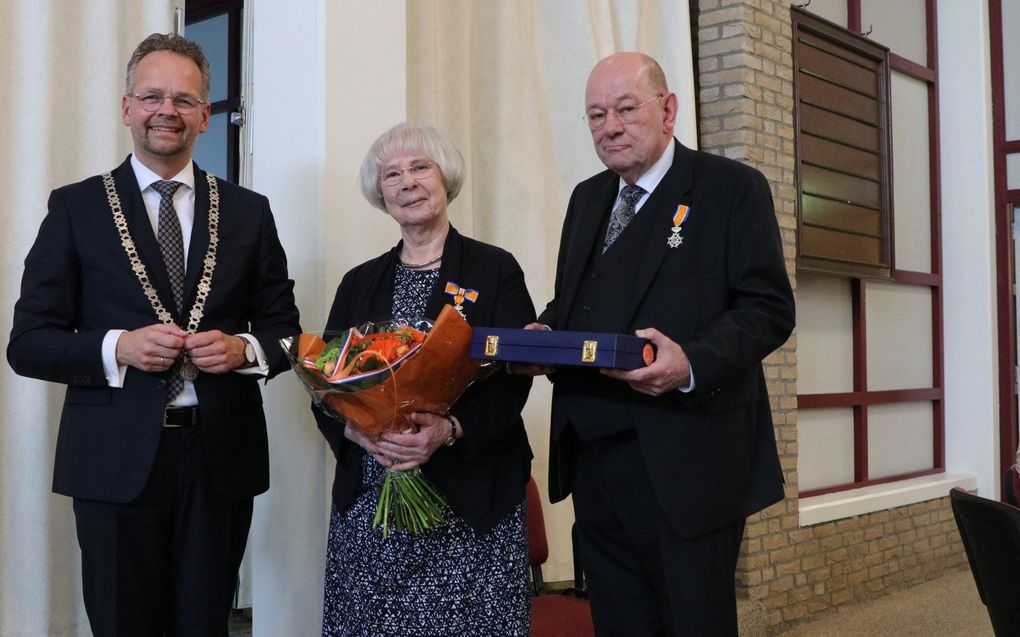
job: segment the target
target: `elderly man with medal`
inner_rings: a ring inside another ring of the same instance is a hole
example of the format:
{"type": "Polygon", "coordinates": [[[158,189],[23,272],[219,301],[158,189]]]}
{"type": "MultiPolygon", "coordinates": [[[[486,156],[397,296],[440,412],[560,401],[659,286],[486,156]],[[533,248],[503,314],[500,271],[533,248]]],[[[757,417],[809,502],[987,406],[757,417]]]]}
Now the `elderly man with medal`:
{"type": "Polygon", "coordinates": [[[82,591],[94,635],[223,635],[252,515],[253,497],[269,487],[267,431],[259,382],[289,368],[276,339],[301,332],[285,258],[267,198],[203,172],[192,160],[193,142],[209,127],[209,66],[199,46],[179,36],[154,34],[141,42],[128,63],[121,115],[133,138],[133,154],[113,171],[53,191],[35,243],[28,253],[7,354],[16,373],[67,386],[57,437],[52,490],[72,498],[82,565],[82,591]]]}

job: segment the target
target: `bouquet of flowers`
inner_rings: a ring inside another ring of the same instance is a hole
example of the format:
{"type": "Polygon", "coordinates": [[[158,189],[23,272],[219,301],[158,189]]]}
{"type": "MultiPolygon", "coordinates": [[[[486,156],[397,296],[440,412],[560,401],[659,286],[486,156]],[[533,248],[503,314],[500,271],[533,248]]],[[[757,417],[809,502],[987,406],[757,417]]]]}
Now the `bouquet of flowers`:
{"type": "MultiPolygon", "coordinates": [[[[359,329],[353,327],[335,335],[306,333],[280,341],[298,377],[318,408],[327,415],[345,422],[367,437],[374,438],[388,431],[402,432],[415,429],[407,416],[415,411],[445,414],[477,375],[481,363],[470,358],[471,327],[454,308],[446,305],[434,323],[425,320],[366,324],[359,329]]],[[[443,497],[415,469],[411,471],[387,471],[380,493],[373,526],[382,528],[383,537],[389,536],[391,519],[395,528],[417,534],[429,529],[442,521],[443,497]]]]}

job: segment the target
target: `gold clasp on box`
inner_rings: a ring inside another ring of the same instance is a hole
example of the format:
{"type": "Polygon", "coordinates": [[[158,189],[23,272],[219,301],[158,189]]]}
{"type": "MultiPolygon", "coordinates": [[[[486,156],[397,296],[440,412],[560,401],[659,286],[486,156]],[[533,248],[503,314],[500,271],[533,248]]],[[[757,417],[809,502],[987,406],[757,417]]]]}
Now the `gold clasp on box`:
{"type": "Polygon", "coordinates": [[[597,350],[597,341],[591,340],[584,341],[582,346],[581,361],[585,363],[592,363],[596,360],[597,350]]]}
{"type": "Polygon", "coordinates": [[[490,357],[496,356],[498,351],[499,339],[499,335],[491,335],[486,337],[484,353],[485,356],[490,357]]]}

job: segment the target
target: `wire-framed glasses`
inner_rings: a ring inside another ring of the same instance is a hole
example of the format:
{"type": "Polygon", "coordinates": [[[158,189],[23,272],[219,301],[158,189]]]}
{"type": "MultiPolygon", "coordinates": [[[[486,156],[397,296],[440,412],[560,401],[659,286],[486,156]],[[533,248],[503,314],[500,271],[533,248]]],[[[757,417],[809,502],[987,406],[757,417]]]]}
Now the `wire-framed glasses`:
{"type": "Polygon", "coordinates": [[[607,110],[595,108],[591,109],[583,116],[590,129],[594,131],[602,129],[606,124],[610,113],[614,113],[619,121],[624,124],[632,124],[637,118],[639,109],[652,102],[663,97],[662,93],[636,105],[627,104],[617,107],[611,107],[607,110]]]}
{"type": "Polygon", "coordinates": [[[157,112],[161,107],[163,103],[166,99],[170,99],[175,110],[182,115],[186,115],[195,111],[195,109],[204,104],[204,100],[185,93],[174,95],[167,95],[154,91],[147,91],[149,92],[137,93],[130,95],[136,99],[144,110],[148,112],[157,112]]]}
{"type": "Polygon", "coordinates": [[[380,179],[383,184],[390,187],[399,185],[405,172],[415,181],[419,181],[425,178],[431,174],[432,169],[436,167],[435,163],[423,161],[416,161],[406,168],[402,169],[391,168],[384,171],[381,176],[380,179]]]}

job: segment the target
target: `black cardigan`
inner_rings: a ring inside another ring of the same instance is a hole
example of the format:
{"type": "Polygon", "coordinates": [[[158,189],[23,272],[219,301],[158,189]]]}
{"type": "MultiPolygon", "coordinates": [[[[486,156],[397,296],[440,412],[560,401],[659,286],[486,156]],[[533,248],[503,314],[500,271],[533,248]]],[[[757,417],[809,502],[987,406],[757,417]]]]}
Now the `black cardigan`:
{"type": "MultiPolygon", "coordinates": [[[[463,427],[463,437],[452,447],[439,447],[421,471],[441,492],[452,509],[480,534],[487,532],[515,506],[523,500],[532,457],[521,413],[531,387],[531,378],[499,372],[472,385],[450,410],[463,427]]],[[[444,291],[447,281],[479,292],[476,303],[464,302],[463,312],[471,326],[522,327],[536,318],[521,268],[513,256],[505,250],[462,236],[451,225],[445,244],[440,272],[426,307],[426,316],[435,319],[443,305],[454,303],[444,291]]],[[[349,271],[339,284],[325,329],[340,330],[369,321],[387,320],[391,315],[395,272],[401,248],[400,243],[390,251],[349,271]]],[[[316,421],[338,460],[332,492],[334,506],[341,512],[349,508],[360,493],[361,465],[365,450],[343,437],[344,425],[315,411],[316,421]]]]}

